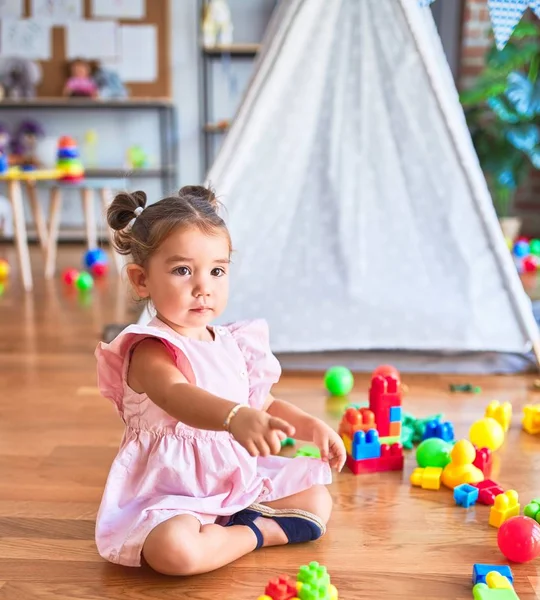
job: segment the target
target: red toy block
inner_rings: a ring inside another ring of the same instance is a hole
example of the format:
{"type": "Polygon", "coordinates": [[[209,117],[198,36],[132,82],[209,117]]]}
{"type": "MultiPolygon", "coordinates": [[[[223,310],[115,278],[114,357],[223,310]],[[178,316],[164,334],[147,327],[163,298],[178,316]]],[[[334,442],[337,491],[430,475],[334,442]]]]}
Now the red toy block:
{"type": "Polygon", "coordinates": [[[347,409],[342,418],[338,431],[340,435],[344,434],[353,439],[355,431],[362,431],[366,432],[372,429],[377,429],[374,415],[372,411],[366,408],[357,409],[353,407],[347,409]]]}
{"type": "Polygon", "coordinates": [[[487,479],[478,483],[470,484],[479,489],[478,502],[487,505],[493,505],[497,495],[504,493],[503,488],[498,484],[491,480],[487,479]]]}
{"type": "Polygon", "coordinates": [[[493,464],[493,458],[491,450],[487,448],[476,448],[476,456],[473,465],[480,469],[486,477],[489,477],[493,464]]]}
{"type": "Polygon", "coordinates": [[[281,575],[279,578],[270,580],[265,589],[265,594],[273,600],[290,600],[293,598],[297,597],[297,590],[296,583],[292,581],[287,575],[281,575]]]}
{"type": "Polygon", "coordinates": [[[347,455],[346,464],[354,475],[389,471],[402,470],[404,465],[403,448],[399,442],[391,446],[385,445],[381,445],[381,457],[372,459],[354,460],[351,456],[347,455]]]}
{"type": "Polygon", "coordinates": [[[390,436],[390,407],[397,406],[401,406],[401,399],[400,386],[398,380],[391,376],[376,376],[372,378],[369,394],[369,408],[374,414],[375,420],[380,437],[385,437],[390,436]]]}

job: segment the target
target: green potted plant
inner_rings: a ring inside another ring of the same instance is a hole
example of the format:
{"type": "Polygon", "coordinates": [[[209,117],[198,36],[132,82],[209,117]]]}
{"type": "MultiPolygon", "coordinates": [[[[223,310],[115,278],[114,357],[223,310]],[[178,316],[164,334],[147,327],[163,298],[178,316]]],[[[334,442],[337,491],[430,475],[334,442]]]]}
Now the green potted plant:
{"type": "Polygon", "coordinates": [[[504,49],[499,52],[493,43],[486,56],[486,66],[472,88],[462,92],[460,97],[477,154],[493,198],[494,206],[506,236],[515,239],[519,233],[520,223],[512,214],[513,203],[517,189],[524,181],[532,169],[540,169],[540,27],[537,23],[522,21],[516,28],[504,49]]]}

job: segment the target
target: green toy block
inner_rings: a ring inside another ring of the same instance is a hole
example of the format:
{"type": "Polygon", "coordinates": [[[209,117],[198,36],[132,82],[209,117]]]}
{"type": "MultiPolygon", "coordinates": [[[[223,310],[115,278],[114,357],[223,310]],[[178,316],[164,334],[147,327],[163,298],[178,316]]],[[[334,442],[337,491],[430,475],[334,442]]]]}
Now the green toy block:
{"type": "Polygon", "coordinates": [[[294,446],[295,446],[296,440],[292,438],[288,437],[282,440],[281,441],[281,447],[294,446]]]}
{"type": "Polygon", "coordinates": [[[296,451],[295,457],[303,456],[304,457],[320,458],[321,457],[319,448],[317,448],[313,446],[303,446],[296,451]]]}
{"type": "Polygon", "coordinates": [[[407,425],[402,425],[401,438],[402,447],[409,450],[414,448],[413,440],[414,436],[414,429],[407,425]]]}
{"type": "Polygon", "coordinates": [[[399,436],[387,436],[385,437],[378,438],[381,445],[382,444],[392,445],[396,443],[400,443],[401,441],[401,437],[399,436]]]}
{"type": "Polygon", "coordinates": [[[525,506],[524,511],[524,515],[533,519],[540,523],[540,499],[533,499],[530,503],[525,506]]]}
{"type": "Polygon", "coordinates": [[[455,392],[459,392],[472,393],[476,394],[481,393],[482,390],[480,386],[475,386],[471,384],[467,383],[468,384],[450,384],[449,387],[450,391],[455,392]]]}
{"type": "Polygon", "coordinates": [[[473,588],[473,596],[474,600],[519,600],[519,598],[513,589],[496,589],[490,588],[484,583],[478,583],[473,588]]]}
{"type": "MultiPolygon", "coordinates": [[[[303,584],[302,586],[301,593],[305,589],[311,593],[319,593],[324,587],[329,598],[330,578],[326,568],[318,563],[317,561],[313,561],[307,565],[301,566],[298,573],[297,580],[303,584]]],[[[311,600],[311,596],[309,596],[304,599],[301,594],[300,599],[303,600],[311,600]]],[[[326,598],[326,596],[314,595],[313,598],[326,598]]]]}

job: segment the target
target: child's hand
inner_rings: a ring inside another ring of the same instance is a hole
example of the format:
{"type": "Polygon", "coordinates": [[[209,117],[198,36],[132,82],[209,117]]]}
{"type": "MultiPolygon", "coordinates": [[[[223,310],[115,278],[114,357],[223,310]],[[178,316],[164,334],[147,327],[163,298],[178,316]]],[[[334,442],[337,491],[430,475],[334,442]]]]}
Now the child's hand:
{"type": "Polygon", "coordinates": [[[270,416],[267,412],[248,407],[240,409],[230,422],[229,431],[238,442],[248,451],[251,456],[268,456],[271,454],[279,454],[281,447],[280,440],[294,435],[295,431],[294,427],[285,421],[279,418],[270,416]]]}
{"type": "Polygon", "coordinates": [[[312,442],[320,449],[321,455],[321,459],[326,462],[329,462],[330,466],[340,472],[345,464],[346,456],[346,451],[343,441],[336,431],[320,420],[316,420],[313,426],[312,433],[312,442]]]}

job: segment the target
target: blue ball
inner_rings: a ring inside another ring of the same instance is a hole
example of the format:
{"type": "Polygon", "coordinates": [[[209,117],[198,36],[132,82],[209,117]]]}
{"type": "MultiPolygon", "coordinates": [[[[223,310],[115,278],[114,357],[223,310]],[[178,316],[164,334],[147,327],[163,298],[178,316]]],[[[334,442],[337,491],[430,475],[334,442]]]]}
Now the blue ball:
{"type": "Polygon", "coordinates": [[[516,242],[513,249],[514,253],[514,255],[521,258],[524,257],[528,256],[530,252],[529,244],[522,240],[517,242],[516,242]]]}
{"type": "Polygon", "coordinates": [[[107,264],[107,256],[105,252],[100,248],[95,248],[97,249],[92,249],[87,251],[84,256],[84,263],[87,268],[91,268],[95,264],[107,264]]]}

